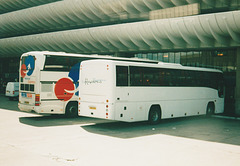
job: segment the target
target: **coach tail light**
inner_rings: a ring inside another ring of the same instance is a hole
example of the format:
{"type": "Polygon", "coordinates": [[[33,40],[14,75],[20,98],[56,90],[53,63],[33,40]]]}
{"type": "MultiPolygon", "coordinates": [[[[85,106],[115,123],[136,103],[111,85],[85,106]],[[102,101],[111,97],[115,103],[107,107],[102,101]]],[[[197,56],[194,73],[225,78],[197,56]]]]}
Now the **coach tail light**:
{"type": "Polygon", "coordinates": [[[35,97],[35,106],[40,106],[40,94],[36,94],[35,97]]]}

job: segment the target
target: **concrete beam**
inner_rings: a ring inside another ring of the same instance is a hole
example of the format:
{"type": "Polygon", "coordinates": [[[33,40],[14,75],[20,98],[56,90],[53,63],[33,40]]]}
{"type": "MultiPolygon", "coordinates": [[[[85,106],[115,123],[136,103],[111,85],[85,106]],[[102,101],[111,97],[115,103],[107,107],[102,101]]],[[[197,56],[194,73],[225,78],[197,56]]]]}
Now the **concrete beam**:
{"type": "Polygon", "coordinates": [[[240,47],[238,48],[237,49],[237,53],[236,57],[237,56],[236,58],[237,62],[236,67],[237,65],[236,76],[236,81],[235,96],[235,114],[239,116],[240,116],[240,47]]]}

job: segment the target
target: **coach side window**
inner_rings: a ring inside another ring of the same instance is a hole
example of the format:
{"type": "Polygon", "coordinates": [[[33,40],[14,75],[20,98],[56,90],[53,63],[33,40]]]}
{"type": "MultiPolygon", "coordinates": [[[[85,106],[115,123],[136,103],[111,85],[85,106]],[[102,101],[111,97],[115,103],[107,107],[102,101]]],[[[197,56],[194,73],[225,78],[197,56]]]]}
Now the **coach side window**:
{"type": "Polygon", "coordinates": [[[47,71],[68,71],[70,70],[69,65],[70,58],[68,57],[58,56],[54,56],[48,55],[47,54],[45,63],[44,68],[44,70],[47,71]]]}
{"type": "Polygon", "coordinates": [[[159,70],[156,68],[143,68],[143,86],[159,86],[159,70]]]}
{"type": "Polygon", "coordinates": [[[116,86],[128,86],[128,67],[126,66],[116,66],[116,86]]]}
{"type": "Polygon", "coordinates": [[[136,67],[130,66],[130,86],[142,86],[143,84],[143,68],[139,67],[136,67]]]}
{"type": "Polygon", "coordinates": [[[165,84],[165,71],[161,69],[159,69],[159,78],[158,83],[159,81],[159,86],[164,86],[165,84]]]}

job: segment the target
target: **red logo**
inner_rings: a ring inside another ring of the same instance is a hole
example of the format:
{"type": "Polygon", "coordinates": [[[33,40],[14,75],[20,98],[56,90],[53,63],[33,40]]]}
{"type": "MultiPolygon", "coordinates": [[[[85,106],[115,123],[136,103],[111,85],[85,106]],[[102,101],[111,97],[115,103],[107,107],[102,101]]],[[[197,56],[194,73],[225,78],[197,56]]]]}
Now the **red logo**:
{"type": "Polygon", "coordinates": [[[27,72],[26,67],[26,66],[27,65],[23,64],[22,63],[20,71],[21,73],[21,77],[24,78],[25,77],[27,72]]]}
{"type": "Polygon", "coordinates": [[[72,80],[68,78],[60,78],[62,79],[58,80],[55,86],[55,89],[54,89],[56,97],[61,100],[67,101],[72,98],[72,97],[74,94],[75,87],[72,80]]]}

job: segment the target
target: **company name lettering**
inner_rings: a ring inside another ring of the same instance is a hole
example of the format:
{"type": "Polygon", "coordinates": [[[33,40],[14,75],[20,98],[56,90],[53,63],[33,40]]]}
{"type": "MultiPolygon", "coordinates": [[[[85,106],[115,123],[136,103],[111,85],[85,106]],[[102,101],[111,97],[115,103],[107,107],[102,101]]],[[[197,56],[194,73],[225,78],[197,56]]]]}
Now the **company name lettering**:
{"type": "Polygon", "coordinates": [[[106,80],[98,79],[89,80],[86,78],[84,82],[86,84],[84,85],[96,84],[100,84],[104,81],[106,80]]]}

